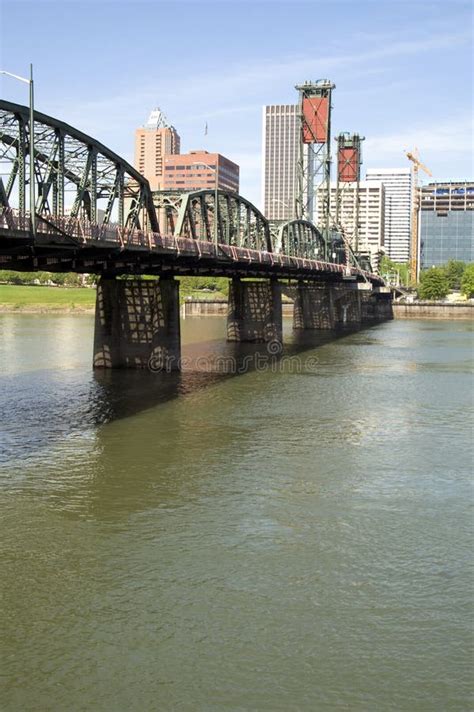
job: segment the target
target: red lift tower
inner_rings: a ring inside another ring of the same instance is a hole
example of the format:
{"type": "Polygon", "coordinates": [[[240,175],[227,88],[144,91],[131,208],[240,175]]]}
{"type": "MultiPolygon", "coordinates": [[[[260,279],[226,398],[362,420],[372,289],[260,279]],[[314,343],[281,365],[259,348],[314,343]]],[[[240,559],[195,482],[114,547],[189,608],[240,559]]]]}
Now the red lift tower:
{"type": "Polygon", "coordinates": [[[295,87],[299,93],[300,136],[297,169],[297,183],[295,213],[297,218],[315,222],[325,237],[329,238],[330,224],[330,169],[331,159],[330,148],[331,126],[331,96],[335,85],[329,79],[323,79],[313,82],[306,82],[295,87]]]}
{"type": "Polygon", "coordinates": [[[361,142],[366,138],[357,134],[346,133],[340,133],[336,139],[337,143],[337,177],[335,201],[335,220],[336,226],[349,241],[352,249],[357,253],[359,248],[359,212],[360,202],[359,198],[360,186],[360,169],[362,161],[361,142]],[[350,192],[353,209],[351,213],[352,226],[348,227],[343,221],[341,208],[345,191],[350,192]]]}

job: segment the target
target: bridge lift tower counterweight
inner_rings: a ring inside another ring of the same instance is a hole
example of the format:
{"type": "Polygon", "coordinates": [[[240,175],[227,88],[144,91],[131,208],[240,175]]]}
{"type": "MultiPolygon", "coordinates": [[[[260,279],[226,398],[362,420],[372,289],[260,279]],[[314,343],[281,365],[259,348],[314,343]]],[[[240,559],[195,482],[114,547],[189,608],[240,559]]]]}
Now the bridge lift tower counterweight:
{"type": "Polygon", "coordinates": [[[306,82],[295,87],[299,93],[299,105],[300,127],[299,150],[297,169],[297,183],[295,211],[297,219],[315,221],[324,236],[328,241],[330,229],[330,179],[331,157],[330,149],[331,127],[331,94],[336,85],[327,79],[323,79],[313,82],[306,82]]]}
{"type": "Polygon", "coordinates": [[[351,247],[357,253],[359,249],[359,244],[360,168],[362,161],[361,144],[365,137],[358,134],[340,133],[336,138],[338,147],[337,156],[337,177],[335,201],[335,223],[337,229],[341,229],[346,238],[350,240],[351,247]],[[353,212],[350,218],[351,228],[343,222],[347,215],[343,215],[342,205],[346,190],[352,197],[353,212]]]}

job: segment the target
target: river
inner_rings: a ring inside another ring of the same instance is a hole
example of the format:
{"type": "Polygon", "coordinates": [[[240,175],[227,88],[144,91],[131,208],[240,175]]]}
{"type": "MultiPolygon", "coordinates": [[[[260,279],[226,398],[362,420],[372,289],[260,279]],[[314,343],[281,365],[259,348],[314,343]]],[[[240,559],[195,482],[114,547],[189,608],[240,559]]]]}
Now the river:
{"type": "Polygon", "coordinates": [[[286,323],[287,344],[280,360],[256,359],[266,348],[225,346],[225,321],[218,317],[187,319],[182,325],[186,368],[181,374],[163,375],[138,372],[94,373],[91,368],[93,321],[92,316],[1,314],[0,319],[1,408],[0,463],[1,640],[2,712],[114,712],[255,710],[259,711],[450,712],[471,710],[473,549],[472,491],[472,327],[468,322],[394,321],[339,337],[310,335],[304,344],[293,339],[286,323]],[[213,360],[215,352],[236,362],[232,373],[222,373],[213,360]]]}

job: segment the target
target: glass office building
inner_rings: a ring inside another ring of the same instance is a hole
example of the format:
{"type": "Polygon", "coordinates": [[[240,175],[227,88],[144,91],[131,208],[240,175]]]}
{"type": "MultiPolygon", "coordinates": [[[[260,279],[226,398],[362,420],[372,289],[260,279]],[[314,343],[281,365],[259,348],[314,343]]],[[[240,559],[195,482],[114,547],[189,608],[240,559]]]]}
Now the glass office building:
{"type": "Polygon", "coordinates": [[[474,263],[474,183],[463,183],[448,183],[430,184],[422,188],[420,192],[420,208],[419,219],[420,241],[420,268],[424,269],[444,264],[451,259],[474,263]]]}

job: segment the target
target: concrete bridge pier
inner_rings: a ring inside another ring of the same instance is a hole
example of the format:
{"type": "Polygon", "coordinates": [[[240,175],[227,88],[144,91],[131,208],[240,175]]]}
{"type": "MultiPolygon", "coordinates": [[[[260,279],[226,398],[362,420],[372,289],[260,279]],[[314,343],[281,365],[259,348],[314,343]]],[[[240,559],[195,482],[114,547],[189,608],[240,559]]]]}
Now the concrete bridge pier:
{"type": "Polygon", "coordinates": [[[380,321],[393,319],[392,300],[391,294],[389,290],[385,291],[379,291],[379,289],[362,291],[360,295],[361,299],[361,314],[363,322],[380,321]]]}
{"type": "Polygon", "coordinates": [[[281,287],[277,280],[253,281],[243,281],[235,277],[229,284],[229,292],[227,326],[227,340],[231,342],[282,342],[282,312],[281,287]]]}
{"type": "Polygon", "coordinates": [[[361,318],[362,322],[366,323],[378,320],[377,311],[377,301],[375,296],[371,290],[368,290],[361,292],[360,296],[361,304],[361,318]]]}
{"type": "Polygon", "coordinates": [[[375,289],[376,306],[375,310],[377,320],[390,320],[394,318],[393,311],[393,303],[391,291],[388,287],[380,287],[375,289]]]}
{"type": "Polygon", "coordinates": [[[355,327],[360,325],[362,317],[361,302],[360,293],[356,283],[340,283],[332,286],[335,312],[335,318],[336,326],[349,327],[355,327]]]}
{"type": "Polygon", "coordinates": [[[178,370],[180,366],[179,282],[171,278],[162,278],[158,280],[118,279],[101,277],[97,289],[93,362],[94,368],[148,368],[154,371],[169,371],[178,370]]]}
{"type": "Polygon", "coordinates": [[[324,329],[334,329],[335,319],[334,294],[330,284],[307,283],[300,280],[297,286],[295,292],[293,316],[293,329],[297,330],[324,329]]]}

